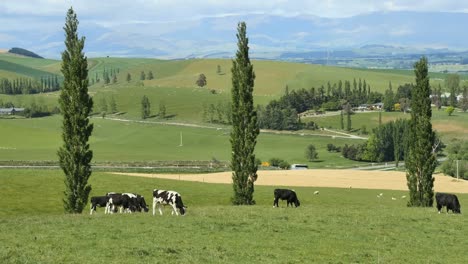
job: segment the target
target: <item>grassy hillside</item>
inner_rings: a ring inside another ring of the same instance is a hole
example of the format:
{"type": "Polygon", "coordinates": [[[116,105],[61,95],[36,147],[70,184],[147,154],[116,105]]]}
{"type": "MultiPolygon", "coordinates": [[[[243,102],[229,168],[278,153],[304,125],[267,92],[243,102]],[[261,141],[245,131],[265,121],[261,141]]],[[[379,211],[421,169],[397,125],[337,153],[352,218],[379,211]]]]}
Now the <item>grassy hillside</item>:
{"type": "MultiPolygon", "coordinates": [[[[129,177],[95,172],[90,179],[93,190],[90,195],[102,195],[109,191],[141,193],[150,204],[151,190],[155,188],[176,190],[182,194],[183,201],[188,208],[187,215],[183,217],[171,216],[169,208],[165,208],[163,216],[143,213],[104,215],[102,208],[98,208],[98,214],[89,216],[87,207],[82,215],[63,215],[62,203],[63,177],[59,170],[0,170],[0,191],[3,197],[0,201],[0,241],[4,241],[0,251],[0,262],[5,263],[229,263],[285,263],[285,258],[291,263],[465,263],[465,215],[437,214],[436,208],[407,208],[404,199],[390,200],[391,195],[399,198],[408,193],[400,191],[323,188],[295,188],[301,203],[300,208],[286,208],[283,201],[280,208],[272,208],[273,187],[256,186],[254,196],[257,204],[253,206],[231,206],[229,202],[232,191],[232,185],[212,184],[129,177]],[[375,198],[379,192],[384,192],[384,198],[375,198]],[[434,246],[435,241],[445,241],[434,246]],[[320,195],[312,194],[319,189],[320,195]]],[[[467,194],[459,194],[460,204],[466,204],[468,200],[467,194]]]]}
{"type": "MultiPolygon", "coordinates": [[[[94,129],[90,142],[94,155],[93,161],[98,162],[110,161],[121,162],[167,160],[230,160],[229,128],[221,127],[205,128],[156,124],[148,123],[116,121],[93,117],[94,129]],[[182,133],[183,146],[179,148],[180,142],[180,133],[182,133]]],[[[59,115],[46,118],[24,119],[1,119],[2,128],[0,132],[0,160],[34,161],[49,160],[57,160],[56,152],[62,143],[61,138],[61,123],[59,115]]],[[[326,151],[326,143],[333,143],[340,146],[357,140],[335,138],[319,136],[307,136],[284,134],[260,133],[256,149],[257,157],[263,161],[267,161],[272,158],[281,158],[291,163],[308,163],[312,168],[325,167],[349,167],[359,163],[339,157],[339,153],[330,153],[326,151]],[[319,161],[310,163],[305,158],[305,149],[308,144],[313,144],[317,147],[319,154],[319,161]]]]}
{"type": "MultiPolygon", "coordinates": [[[[227,105],[230,99],[231,72],[230,74],[231,60],[180,60],[168,61],[149,59],[106,58],[93,58],[89,60],[90,70],[89,78],[102,77],[102,71],[119,70],[116,84],[104,85],[102,81],[91,86],[89,90],[94,99],[95,112],[99,113],[103,99],[108,104],[113,96],[117,104],[118,116],[108,116],[141,121],[141,98],[145,95],[150,99],[152,116],[146,121],[155,122],[174,122],[207,125],[202,118],[204,107],[211,105],[227,105]],[[195,82],[200,73],[207,75],[208,87],[200,88],[196,87],[195,82]],[[151,70],[155,76],[154,80],[139,81],[141,71],[147,73],[151,70]],[[167,119],[160,119],[157,115],[161,104],[165,104],[167,119]],[[133,77],[130,82],[125,81],[128,72],[133,77]],[[216,73],[218,64],[221,69],[221,74],[216,73]]],[[[182,127],[170,127],[161,130],[162,126],[122,123],[103,120],[98,118],[95,125],[96,129],[91,140],[95,150],[95,160],[102,161],[108,160],[127,161],[149,160],[196,159],[210,160],[214,158],[227,161],[230,157],[227,136],[205,132],[211,130],[182,127]],[[195,140],[198,144],[184,146],[184,151],[169,148],[178,144],[180,132],[184,133],[188,140],[191,133],[199,135],[195,140]],[[167,140],[174,137],[175,143],[167,140]]],[[[281,95],[286,85],[291,89],[300,88],[308,88],[340,80],[365,79],[373,90],[386,89],[390,80],[394,88],[399,84],[412,81],[413,77],[409,71],[391,71],[352,69],[293,63],[268,61],[253,61],[256,74],[255,104],[265,104],[281,95]]],[[[0,160],[55,160],[57,149],[60,143],[60,123],[58,117],[26,120],[0,120],[2,138],[0,147],[16,148],[15,151],[0,149],[0,160]]],[[[304,149],[309,144],[319,145],[319,158],[328,161],[311,164],[311,167],[338,167],[351,165],[350,161],[338,159],[324,150],[326,143],[320,137],[302,138],[298,136],[265,134],[259,138],[258,155],[263,161],[273,157],[279,157],[291,162],[305,162],[304,149]]],[[[46,73],[56,73],[60,71],[60,61],[36,59],[0,54],[0,65],[11,65],[4,69],[0,68],[0,78],[9,74],[31,76],[46,73]]],[[[466,138],[467,121],[465,113],[457,113],[450,118],[442,111],[433,111],[434,128],[443,134],[443,139],[466,138]]],[[[51,108],[58,105],[58,92],[44,94],[8,96],[0,94],[0,102],[13,102],[17,107],[30,105],[34,103],[51,108]]],[[[378,113],[372,114],[358,114],[353,117],[353,129],[358,130],[365,126],[369,133],[378,123],[378,113]]],[[[340,128],[338,115],[330,117],[314,117],[313,120],[323,127],[340,128]]],[[[383,121],[391,120],[403,115],[392,113],[383,113],[383,121]]],[[[344,145],[344,141],[334,145],[344,145]]]]}
{"type": "MultiPolygon", "coordinates": [[[[23,68],[21,67],[31,68],[27,71],[35,70],[48,72],[46,73],[50,74],[51,73],[56,74],[60,74],[61,61],[48,59],[41,59],[21,56],[5,53],[7,54],[0,54],[0,61],[7,62],[11,64],[15,64],[16,67],[20,67],[19,69],[14,69],[10,71],[14,72],[21,73],[23,68]]],[[[3,66],[0,65],[0,69],[3,69],[3,66]]]]}

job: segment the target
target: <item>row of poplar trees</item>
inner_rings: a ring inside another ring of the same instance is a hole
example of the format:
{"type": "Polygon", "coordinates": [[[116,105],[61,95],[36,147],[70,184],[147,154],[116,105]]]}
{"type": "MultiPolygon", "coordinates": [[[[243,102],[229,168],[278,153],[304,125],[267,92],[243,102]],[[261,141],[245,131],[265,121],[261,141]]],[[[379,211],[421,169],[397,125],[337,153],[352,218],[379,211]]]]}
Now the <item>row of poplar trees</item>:
{"type": "MultiPolygon", "coordinates": [[[[91,175],[91,162],[93,154],[88,141],[94,128],[89,119],[93,104],[93,100],[88,93],[88,63],[83,51],[85,41],[84,37],[79,38],[77,32],[79,23],[75,13],[71,7],[67,13],[64,29],[66,37],[65,42],[66,50],[62,52],[62,71],[64,78],[63,88],[60,95],[60,106],[63,117],[62,130],[63,145],[58,150],[59,163],[65,175],[65,187],[63,203],[65,211],[71,213],[81,213],[87,203],[91,188],[87,181],[91,175]]],[[[257,166],[254,152],[259,132],[257,116],[253,101],[253,94],[255,75],[252,64],[249,58],[249,48],[245,22],[240,22],[237,31],[238,48],[235,58],[232,62],[232,130],[230,138],[232,152],[231,163],[234,195],[231,200],[234,205],[249,205],[256,204],[253,197],[254,189],[254,183],[257,178],[257,166]]],[[[422,58],[415,66],[416,82],[412,107],[410,152],[406,161],[408,186],[410,193],[409,206],[432,206],[433,200],[433,184],[434,180],[432,176],[436,163],[432,148],[434,141],[434,134],[430,120],[431,116],[429,93],[429,81],[426,58],[422,58]]]]}

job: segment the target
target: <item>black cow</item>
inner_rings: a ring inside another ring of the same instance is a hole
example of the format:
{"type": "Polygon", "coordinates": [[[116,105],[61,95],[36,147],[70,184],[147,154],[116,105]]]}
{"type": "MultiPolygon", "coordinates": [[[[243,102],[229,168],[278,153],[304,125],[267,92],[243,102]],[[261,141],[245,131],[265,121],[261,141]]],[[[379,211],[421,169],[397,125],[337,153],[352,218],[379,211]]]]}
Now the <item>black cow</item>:
{"type": "Polygon", "coordinates": [[[291,206],[295,205],[295,207],[301,206],[300,205],[300,203],[294,190],[284,189],[275,189],[274,192],[274,203],[273,207],[279,207],[278,205],[278,201],[279,199],[283,200],[287,200],[287,206],[291,205],[291,206]]]}
{"type": "Polygon", "coordinates": [[[443,206],[446,206],[447,210],[447,214],[450,209],[454,213],[461,213],[460,207],[461,207],[458,199],[456,195],[452,194],[444,193],[437,193],[436,196],[436,200],[438,212],[440,213],[443,206]]]}
{"type": "Polygon", "coordinates": [[[158,210],[159,208],[160,215],[162,215],[162,206],[160,205],[171,205],[173,209],[172,214],[173,216],[174,212],[177,216],[178,215],[178,211],[179,209],[181,215],[185,215],[186,211],[186,207],[184,205],[182,201],[181,196],[178,192],[154,189],[153,192],[153,215],[155,215],[156,205],[158,205],[158,210]]]}
{"type": "Polygon", "coordinates": [[[108,213],[108,207],[109,197],[107,196],[93,196],[92,198],[91,196],[90,213],[91,214],[96,211],[96,207],[98,206],[101,207],[105,207],[105,213],[108,213]]]}

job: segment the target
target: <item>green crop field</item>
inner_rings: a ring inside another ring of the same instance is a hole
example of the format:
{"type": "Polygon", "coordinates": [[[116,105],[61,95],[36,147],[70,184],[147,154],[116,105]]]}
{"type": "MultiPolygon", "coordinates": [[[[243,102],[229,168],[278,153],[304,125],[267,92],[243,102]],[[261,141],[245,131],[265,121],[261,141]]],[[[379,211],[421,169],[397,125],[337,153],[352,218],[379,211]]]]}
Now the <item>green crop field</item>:
{"type": "MultiPolygon", "coordinates": [[[[143,213],[104,215],[101,207],[96,214],[90,215],[88,206],[81,215],[64,215],[61,199],[64,186],[62,172],[58,170],[34,170],[2,169],[0,173],[0,190],[2,194],[0,216],[0,263],[7,263],[464,263],[466,259],[466,228],[464,215],[438,214],[435,208],[407,208],[405,199],[391,200],[391,196],[400,197],[408,193],[400,191],[324,188],[295,188],[301,203],[299,208],[286,208],[284,202],[280,202],[280,208],[272,208],[273,187],[256,186],[254,197],[257,203],[253,206],[230,206],[231,185],[199,183],[132,177],[95,172],[90,179],[92,190],[91,195],[102,195],[109,191],[138,193],[145,196],[147,203],[151,205],[151,192],[154,188],[175,190],[181,193],[184,203],[188,208],[186,216],[171,216],[170,209],[166,207],[162,216],[143,213]],[[380,192],[384,193],[383,198],[375,197],[380,192]],[[321,191],[319,195],[312,194],[317,190],[321,191]]],[[[458,194],[461,205],[468,203],[468,194],[458,194]]]]}
{"type": "MultiPolygon", "coordinates": [[[[229,127],[219,126],[208,127],[204,128],[200,127],[180,126],[151,123],[116,121],[97,117],[92,119],[94,126],[94,132],[90,139],[90,144],[94,154],[93,161],[98,162],[112,161],[117,162],[170,160],[230,160],[229,127]],[[179,147],[181,133],[182,135],[183,146],[179,147]]],[[[56,152],[61,145],[61,116],[53,116],[45,118],[23,119],[4,119],[0,120],[2,128],[0,132],[0,160],[9,161],[46,161],[57,160],[56,152]]],[[[340,153],[329,153],[326,149],[326,144],[331,143],[338,145],[349,144],[356,141],[352,139],[333,138],[325,135],[314,136],[295,134],[260,133],[255,154],[263,161],[267,161],[272,158],[280,158],[292,163],[307,163],[316,168],[331,167],[335,168],[355,166],[360,163],[340,157],[340,153]],[[319,152],[319,160],[315,162],[308,162],[305,157],[305,149],[308,144],[314,144],[319,152]]]]}

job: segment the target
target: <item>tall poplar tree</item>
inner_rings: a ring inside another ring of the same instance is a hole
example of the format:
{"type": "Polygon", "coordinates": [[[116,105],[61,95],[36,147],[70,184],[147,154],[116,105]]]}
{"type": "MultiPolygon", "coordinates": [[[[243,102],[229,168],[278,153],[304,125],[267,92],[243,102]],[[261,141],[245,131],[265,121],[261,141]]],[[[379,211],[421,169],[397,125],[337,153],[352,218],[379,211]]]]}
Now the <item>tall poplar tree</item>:
{"type": "Polygon", "coordinates": [[[246,26],[245,22],[239,22],[237,31],[238,49],[232,68],[232,122],[233,126],[230,139],[232,150],[231,164],[234,195],[231,202],[235,205],[247,205],[256,204],[253,198],[254,184],[257,178],[257,166],[254,151],[259,130],[256,111],[254,107],[253,98],[253,93],[255,74],[253,70],[253,66],[250,61],[249,56],[248,38],[246,36],[246,26]]]}
{"type": "Polygon", "coordinates": [[[93,125],[89,121],[89,115],[92,109],[93,103],[92,99],[88,94],[88,70],[87,59],[84,55],[83,50],[85,41],[84,37],[79,38],[77,33],[78,23],[77,16],[71,7],[68,11],[64,28],[66,37],[65,42],[66,49],[62,54],[62,71],[64,78],[63,86],[59,100],[61,112],[63,116],[62,132],[63,146],[59,148],[58,153],[60,166],[64,172],[65,176],[65,197],[63,200],[65,211],[69,213],[81,213],[87,202],[89,194],[91,190],[91,186],[87,184],[88,180],[91,175],[91,168],[90,164],[93,154],[88,143],[88,141],[93,129],[93,125]]]}
{"type": "Polygon", "coordinates": [[[430,90],[427,61],[427,57],[423,57],[414,65],[416,80],[416,84],[412,91],[412,105],[411,118],[409,128],[409,153],[405,157],[407,183],[410,194],[410,198],[408,202],[408,206],[416,206],[431,207],[433,203],[433,198],[434,194],[433,187],[434,178],[432,175],[436,166],[436,161],[435,156],[432,151],[435,139],[435,134],[432,129],[431,118],[432,114],[431,109],[430,90]]]}

